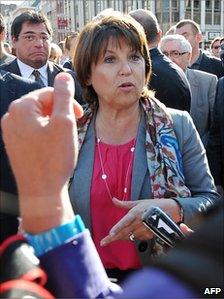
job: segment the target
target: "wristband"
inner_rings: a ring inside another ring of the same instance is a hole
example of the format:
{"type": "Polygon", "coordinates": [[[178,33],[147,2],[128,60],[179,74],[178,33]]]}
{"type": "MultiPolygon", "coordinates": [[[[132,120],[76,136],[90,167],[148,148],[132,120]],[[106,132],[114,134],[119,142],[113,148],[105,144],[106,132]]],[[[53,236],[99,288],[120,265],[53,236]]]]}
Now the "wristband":
{"type": "Polygon", "coordinates": [[[74,236],[84,231],[85,230],[85,226],[80,216],[76,215],[74,219],[71,221],[54,228],[42,233],[34,235],[27,233],[22,234],[25,236],[27,240],[34,249],[37,256],[40,256],[49,251],[59,246],[68,242],[72,239],[74,238],[74,236]]]}

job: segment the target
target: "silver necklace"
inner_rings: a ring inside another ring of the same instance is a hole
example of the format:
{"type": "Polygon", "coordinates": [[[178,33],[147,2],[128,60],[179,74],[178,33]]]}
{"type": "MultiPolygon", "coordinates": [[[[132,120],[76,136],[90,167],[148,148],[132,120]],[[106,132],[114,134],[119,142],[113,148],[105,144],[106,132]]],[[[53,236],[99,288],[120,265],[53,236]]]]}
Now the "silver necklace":
{"type": "MultiPolygon", "coordinates": [[[[102,159],[102,156],[100,146],[100,145],[101,140],[97,133],[97,146],[99,157],[102,174],[101,177],[104,182],[107,192],[111,200],[112,200],[113,196],[112,195],[109,187],[107,181],[108,175],[106,174],[102,159]]],[[[123,189],[123,193],[122,200],[124,200],[126,195],[127,195],[128,189],[127,182],[128,184],[128,177],[130,170],[134,155],[135,148],[135,144],[134,146],[132,146],[130,150],[132,154],[128,165],[125,177],[125,184],[123,189]]]]}

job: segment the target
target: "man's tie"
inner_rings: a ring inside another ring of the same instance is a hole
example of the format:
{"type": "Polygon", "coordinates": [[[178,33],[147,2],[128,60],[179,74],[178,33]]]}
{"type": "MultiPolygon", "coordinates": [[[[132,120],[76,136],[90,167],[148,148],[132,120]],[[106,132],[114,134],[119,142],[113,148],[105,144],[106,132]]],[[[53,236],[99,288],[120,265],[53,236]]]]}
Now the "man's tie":
{"type": "Polygon", "coordinates": [[[40,76],[40,72],[37,70],[33,70],[32,74],[34,75],[36,83],[37,81],[41,87],[45,87],[45,85],[42,80],[40,76]]]}

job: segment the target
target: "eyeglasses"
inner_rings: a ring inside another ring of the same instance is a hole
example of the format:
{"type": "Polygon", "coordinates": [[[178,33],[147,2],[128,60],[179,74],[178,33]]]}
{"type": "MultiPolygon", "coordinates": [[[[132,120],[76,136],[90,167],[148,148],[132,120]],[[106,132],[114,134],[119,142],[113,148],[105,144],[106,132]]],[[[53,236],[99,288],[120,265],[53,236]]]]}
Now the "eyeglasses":
{"type": "Polygon", "coordinates": [[[217,46],[213,46],[212,48],[217,50],[218,49],[222,46],[218,45],[217,46]]]}
{"type": "Polygon", "coordinates": [[[163,54],[167,56],[168,57],[178,58],[178,57],[183,55],[189,52],[180,52],[176,50],[169,52],[164,51],[163,54]]]}
{"type": "Polygon", "coordinates": [[[51,36],[46,34],[40,35],[41,36],[34,34],[26,34],[19,36],[24,40],[30,43],[34,43],[33,42],[41,40],[44,43],[50,42],[51,40],[51,36]]]}

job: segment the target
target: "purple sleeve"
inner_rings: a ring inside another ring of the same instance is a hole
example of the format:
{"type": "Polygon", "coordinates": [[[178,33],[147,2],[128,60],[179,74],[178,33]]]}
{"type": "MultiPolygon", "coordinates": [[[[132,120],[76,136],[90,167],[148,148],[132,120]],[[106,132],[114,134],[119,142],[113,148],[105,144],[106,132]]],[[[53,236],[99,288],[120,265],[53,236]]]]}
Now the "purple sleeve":
{"type": "Polygon", "coordinates": [[[68,243],[54,249],[48,252],[40,257],[42,267],[46,272],[48,276],[48,280],[49,288],[54,295],[58,298],[64,298],[68,297],[73,298],[93,298],[111,296],[115,296],[121,292],[120,287],[110,282],[107,276],[101,261],[91,238],[89,231],[85,230],[84,232],[77,235],[68,243]]]}
{"type": "Polygon", "coordinates": [[[154,268],[144,269],[135,274],[132,274],[123,285],[123,293],[116,298],[139,298],[137,299],[144,298],[197,298],[197,296],[191,288],[186,284],[180,280],[176,278],[167,272],[159,269],[154,268]]]}
{"type": "Polygon", "coordinates": [[[167,272],[159,269],[154,268],[144,269],[130,276],[130,277],[123,286],[123,294],[120,287],[110,282],[107,276],[99,256],[94,245],[88,230],[77,235],[68,243],[54,249],[45,254],[40,257],[42,267],[46,272],[48,276],[48,289],[58,298],[104,298],[106,297],[115,298],[188,298],[198,297],[189,286],[180,280],[171,275],[167,272]]]}

